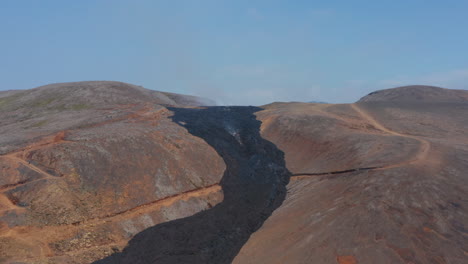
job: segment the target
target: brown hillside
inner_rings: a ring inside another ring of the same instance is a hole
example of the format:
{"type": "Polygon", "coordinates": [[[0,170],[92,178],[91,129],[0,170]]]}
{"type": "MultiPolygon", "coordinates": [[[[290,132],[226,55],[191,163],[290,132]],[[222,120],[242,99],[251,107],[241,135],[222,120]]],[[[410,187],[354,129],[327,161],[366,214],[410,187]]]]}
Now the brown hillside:
{"type": "Polygon", "coordinates": [[[448,89],[432,86],[414,85],[412,86],[407,86],[388,89],[376,91],[369,94],[360,99],[359,102],[431,102],[451,102],[455,103],[464,102],[468,102],[468,91],[464,90],[458,90],[448,89]]]}
{"type": "Polygon", "coordinates": [[[293,173],[285,202],[248,241],[237,256],[233,263],[451,263],[466,263],[468,240],[466,234],[468,219],[468,179],[466,175],[468,155],[468,103],[462,103],[380,103],[362,102],[348,105],[284,104],[269,105],[257,116],[263,121],[262,135],[285,151],[287,164],[293,173]]]}
{"type": "Polygon", "coordinates": [[[162,222],[188,216],[208,208],[222,200],[222,192],[219,183],[226,165],[216,152],[200,138],[192,136],[185,128],[171,121],[172,112],[164,106],[186,107],[196,105],[197,98],[147,90],[133,85],[115,82],[85,82],[48,85],[30,90],[16,91],[0,98],[0,153],[0,260],[41,263],[57,258],[54,263],[88,263],[123,247],[132,236],[146,228],[162,222]]]}
{"type": "Polygon", "coordinates": [[[415,263],[466,263],[468,248],[468,177],[468,106],[466,91],[416,86],[385,90],[370,94],[354,104],[275,103],[262,107],[201,107],[207,101],[194,97],[147,90],[141,87],[117,82],[85,82],[48,85],[30,90],[0,92],[0,263],[94,263],[98,264],[193,263],[317,263],[332,264],[415,263]]]}

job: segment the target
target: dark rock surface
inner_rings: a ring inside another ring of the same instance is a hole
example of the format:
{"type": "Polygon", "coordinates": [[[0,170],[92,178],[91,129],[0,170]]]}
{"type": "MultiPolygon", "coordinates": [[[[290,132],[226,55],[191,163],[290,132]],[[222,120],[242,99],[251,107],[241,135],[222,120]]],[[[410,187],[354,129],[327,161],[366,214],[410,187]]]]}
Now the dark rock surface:
{"type": "Polygon", "coordinates": [[[190,133],[203,139],[215,149],[224,160],[226,164],[226,170],[220,184],[223,188],[224,198],[223,202],[210,209],[186,218],[160,224],[145,230],[134,237],[122,252],[95,263],[224,263],[230,263],[253,232],[257,230],[274,210],[280,206],[286,194],[285,187],[289,180],[289,173],[285,168],[283,153],[276,148],[273,144],[261,138],[259,133],[260,123],[253,114],[261,109],[252,107],[213,107],[205,109],[171,109],[174,113],[173,120],[187,128],[190,133]]]}

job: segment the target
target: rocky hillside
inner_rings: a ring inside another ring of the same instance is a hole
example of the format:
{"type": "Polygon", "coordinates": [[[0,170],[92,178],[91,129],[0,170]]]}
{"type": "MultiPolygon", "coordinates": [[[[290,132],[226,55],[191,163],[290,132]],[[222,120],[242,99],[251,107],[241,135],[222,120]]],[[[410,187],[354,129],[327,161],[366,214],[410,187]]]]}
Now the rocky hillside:
{"type": "Polygon", "coordinates": [[[226,165],[217,152],[202,139],[192,135],[182,126],[170,120],[173,114],[167,107],[186,107],[199,105],[199,98],[152,91],[132,85],[115,82],[86,82],[48,85],[30,90],[7,92],[0,99],[0,162],[1,166],[0,175],[0,259],[36,262],[42,260],[59,258],[55,263],[66,263],[65,259],[70,259],[71,263],[87,263],[123,247],[132,236],[146,228],[161,222],[191,215],[223,200],[220,183],[226,165]]]}
{"type": "Polygon", "coordinates": [[[202,107],[199,98],[147,90],[137,86],[115,82],[87,82],[49,85],[29,90],[0,92],[0,263],[292,263],[359,264],[366,263],[465,263],[467,249],[468,194],[468,103],[465,99],[466,91],[417,86],[378,91],[353,104],[275,103],[261,107],[202,107]]]}
{"type": "Polygon", "coordinates": [[[369,94],[360,99],[359,102],[416,102],[420,103],[422,102],[426,103],[433,102],[450,102],[454,103],[461,102],[468,102],[468,91],[464,90],[460,90],[446,89],[438,87],[430,86],[416,85],[411,86],[407,86],[376,91],[369,94]]]}
{"type": "Polygon", "coordinates": [[[95,82],[63,83],[48,85],[28,90],[0,92],[0,139],[0,154],[8,152],[36,136],[40,136],[68,129],[87,126],[109,120],[114,120],[127,114],[129,109],[134,112],[139,107],[151,107],[157,110],[161,109],[165,106],[177,106],[181,107],[207,105],[213,104],[210,100],[202,98],[149,90],[139,86],[118,82],[93,81],[95,82]]]}
{"type": "Polygon", "coordinates": [[[262,136],[285,151],[286,164],[292,172],[291,183],[287,186],[288,194],[282,205],[247,242],[236,257],[233,263],[336,263],[340,264],[383,263],[452,263],[461,264],[467,262],[468,184],[468,102],[462,102],[454,93],[462,95],[467,91],[457,91],[435,88],[408,87],[382,91],[382,100],[392,100],[388,102],[375,101],[380,92],[366,97],[358,103],[341,105],[297,104],[271,104],[256,116],[262,121],[262,136]],[[435,91],[439,92],[438,97],[428,98],[435,91]]]}

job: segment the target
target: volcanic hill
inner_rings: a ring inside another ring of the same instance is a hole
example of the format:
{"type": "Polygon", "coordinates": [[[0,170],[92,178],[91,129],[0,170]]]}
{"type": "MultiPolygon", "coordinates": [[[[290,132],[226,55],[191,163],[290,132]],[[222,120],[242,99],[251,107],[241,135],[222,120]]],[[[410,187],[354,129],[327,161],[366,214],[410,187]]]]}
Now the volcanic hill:
{"type": "Polygon", "coordinates": [[[260,107],[215,107],[208,99],[155,91],[124,83],[101,81],[53,84],[29,90],[0,92],[0,263],[374,263],[467,263],[468,250],[468,91],[421,86],[409,86],[373,92],[354,104],[275,103],[260,107]]]}

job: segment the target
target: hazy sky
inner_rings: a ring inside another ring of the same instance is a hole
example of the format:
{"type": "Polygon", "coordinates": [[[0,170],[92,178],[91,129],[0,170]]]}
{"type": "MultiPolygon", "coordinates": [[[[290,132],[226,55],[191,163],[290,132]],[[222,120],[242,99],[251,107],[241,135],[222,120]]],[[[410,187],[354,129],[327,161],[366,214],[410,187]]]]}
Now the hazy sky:
{"type": "Polygon", "coordinates": [[[468,89],[468,0],[395,0],[381,1],[369,0],[315,1],[195,0],[191,1],[85,0],[73,1],[55,0],[26,1],[4,0],[0,6],[0,90],[31,88],[49,83],[90,80],[115,80],[136,84],[152,89],[205,96],[216,100],[221,104],[259,105],[275,101],[306,101],[351,102],[374,90],[409,84],[428,84],[460,89],[468,89]]]}

